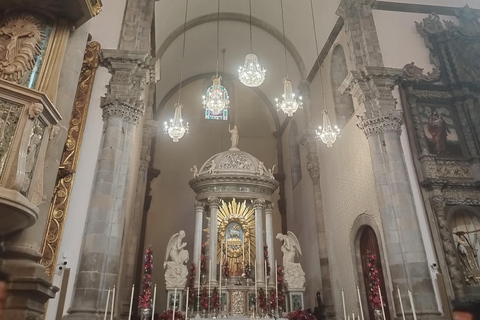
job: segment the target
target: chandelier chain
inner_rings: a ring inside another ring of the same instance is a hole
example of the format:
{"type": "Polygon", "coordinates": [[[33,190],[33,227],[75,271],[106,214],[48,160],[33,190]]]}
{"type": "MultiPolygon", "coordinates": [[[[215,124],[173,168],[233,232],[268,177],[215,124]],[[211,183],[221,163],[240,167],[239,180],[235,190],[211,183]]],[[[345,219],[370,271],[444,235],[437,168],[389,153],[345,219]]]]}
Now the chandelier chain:
{"type": "Polygon", "coordinates": [[[281,7],[282,21],[283,39],[284,45],[285,63],[285,73],[287,79],[288,77],[288,60],[286,42],[285,26],[284,19],[284,13],[283,4],[283,0],[281,0],[281,7]]]}
{"type": "Polygon", "coordinates": [[[316,28],[315,14],[314,13],[313,0],[310,0],[312,17],[315,44],[316,50],[316,62],[318,66],[319,70],[319,78],[321,89],[323,104],[324,109],[325,107],[325,94],[323,90],[322,72],[323,66],[323,61],[320,65],[319,49],[318,46],[318,42],[316,28]]]}
{"type": "Polygon", "coordinates": [[[217,3],[217,37],[216,42],[217,46],[216,63],[216,76],[218,76],[219,62],[219,34],[220,14],[220,0],[218,0],[217,3]]]}
{"type": "Polygon", "coordinates": [[[253,53],[253,42],[252,37],[253,39],[252,34],[252,5],[251,0],[249,0],[249,4],[250,20],[250,47],[251,51],[249,52],[253,53]]]}
{"type": "Polygon", "coordinates": [[[184,67],[184,61],[186,44],[186,40],[187,22],[188,8],[189,4],[189,0],[186,0],[185,13],[184,23],[183,42],[182,55],[181,64],[180,79],[178,97],[178,102],[180,102],[181,98],[181,92],[183,79],[184,67]]]}

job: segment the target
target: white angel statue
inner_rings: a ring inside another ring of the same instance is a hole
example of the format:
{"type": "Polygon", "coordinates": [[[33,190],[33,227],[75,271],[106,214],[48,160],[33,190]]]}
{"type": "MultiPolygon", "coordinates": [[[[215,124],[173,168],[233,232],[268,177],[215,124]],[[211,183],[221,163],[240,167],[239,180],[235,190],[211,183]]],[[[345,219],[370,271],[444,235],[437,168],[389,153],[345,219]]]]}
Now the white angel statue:
{"type": "Polygon", "coordinates": [[[283,242],[281,250],[283,255],[284,279],[288,289],[299,289],[304,288],[305,280],[305,274],[300,264],[294,261],[297,255],[302,255],[301,247],[297,238],[293,232],[288,231],[286,235],[279,233],[277,234],[276,238],[283,242]]]}
{"type": "Polygon", "coordinates": [[[166,283],[166,287],[169,288],[183,287],[186,283],[188,274],[188,269],[186,265],[184,265],[189,259],[189,255],[188,251],[183,248],[188,244],[183,241],[185,234],[184,230],[180,230],[180,231],[172,236],[169,241],[167,247],[164,264],[164,268],[166,268],[165,277],[166,283]],[[170,257],[170,261],[168,260],[170,257]]]}

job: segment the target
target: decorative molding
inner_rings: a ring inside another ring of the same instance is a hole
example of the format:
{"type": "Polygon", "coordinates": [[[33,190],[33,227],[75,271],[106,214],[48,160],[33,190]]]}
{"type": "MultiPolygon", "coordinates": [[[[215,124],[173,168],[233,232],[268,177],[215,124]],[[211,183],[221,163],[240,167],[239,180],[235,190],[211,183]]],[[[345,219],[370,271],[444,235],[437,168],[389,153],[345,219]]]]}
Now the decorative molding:
{"type": "Polygon", "coordinates": [[[53,278],[56,263],[62,238],[65,221],[76,172],[88,110],[92,90],[96,71],[98,67],[99,63],[98,55],[100,50],[100,44],[97,42],[91,42],[86,48],[79,81],[76,94],[66,141],[57,177],[57,181],[50,207],[44,236],[42,244],[42,258],[40,262],[46,269],[48,275],[53,278]]]}
{"type": "Polygon", "coordinates": [[[367,138],[372,135],[376,134],[380,134],[385,132],[394,131],[400,135],[401,131],[401,127],[403,123],[402,111],[396,110],[387,115],[373,118],[360,117],[360,121],[356,126],[363,131],[367,138]]]}
{"type": "Polygon", "coordinates": [[[144,113],[144,104],[137,105],[139,106],[132,105],[122,101],[109,101],[108,103],[101,106],[103,111],[102,116],[104,121],[106,121],[111,117],[119,117],[123,119],[123,121],[138,124],[140,120],[144,113]]]}

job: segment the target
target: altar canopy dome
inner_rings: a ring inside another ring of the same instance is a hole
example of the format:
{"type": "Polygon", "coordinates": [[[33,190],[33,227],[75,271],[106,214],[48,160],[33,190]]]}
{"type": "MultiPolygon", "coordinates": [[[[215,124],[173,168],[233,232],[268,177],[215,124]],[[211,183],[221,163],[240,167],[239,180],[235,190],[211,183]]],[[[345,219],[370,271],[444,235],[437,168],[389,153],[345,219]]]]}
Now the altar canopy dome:
{"type": "Polygon", "coordinates": [[[202,166],[199,171],[199,175],[211,173],[212,165],[216,174],[229,174],[252,175],[260,175],[261,172],[265,178],[274,179],[270,177],[267,170],[262,162],[252,155],[243,151],[230,149],[230,150],[219,153],[208,159],[202,166]]]}

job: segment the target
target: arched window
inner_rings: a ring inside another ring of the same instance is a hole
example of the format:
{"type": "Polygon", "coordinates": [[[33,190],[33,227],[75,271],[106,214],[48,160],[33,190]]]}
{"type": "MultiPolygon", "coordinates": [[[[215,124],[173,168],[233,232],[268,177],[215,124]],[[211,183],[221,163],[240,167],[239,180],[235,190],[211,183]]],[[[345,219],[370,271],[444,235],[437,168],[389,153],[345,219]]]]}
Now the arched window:
{"type": "Polygon", "coordinates": [[[298,182],[302,179],[301,163],[300,152],[299,144],[297,142],[298,132],[298,128],[295,120],[292,120],[290,124],[289,138],[290,156],[291,168],[292,182],[292,186],[295,187],[298,182]]]}
{"type": "Polygon", "coordinates": [[[342,95],[338,90],[344,80],[348,74],[348,68],[346,62],[345,54],[342,46],[338,45],[334,49],[332,54],[331,67],[331,78],[336,117],[336,123],[340,128],[344,127],[347,122],[351,116],[354,112],[354,108],[353,103],[351,96],[346,94],[342,95]]]}

